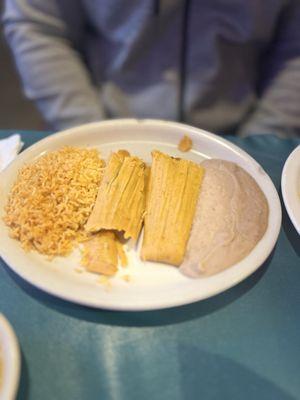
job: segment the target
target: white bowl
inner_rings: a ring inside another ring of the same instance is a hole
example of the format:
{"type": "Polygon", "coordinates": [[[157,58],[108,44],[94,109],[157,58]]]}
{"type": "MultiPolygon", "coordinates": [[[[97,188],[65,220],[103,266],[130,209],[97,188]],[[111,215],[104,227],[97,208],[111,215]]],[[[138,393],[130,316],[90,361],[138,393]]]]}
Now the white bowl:
{"type": "Polygon", "coordinates": [[[20,352],[17,338],[12,327],[4,316],[0,313],[0,361],[2,369],[2,383],[0,386],[0,399],[7,400],[11,400],[15,399],[17,393],[19,381],[20,371],[20,352]]]}
{"type": "Polygon", "coordinates": [[[166,308],[191,303],[217,294],[239,283],[259,268],[270,254],[277,240],[281,224],[281,207],[277,192],[271,180],[260,165],[243,150],[221,137],[190,126],[173,122],[154,120],[114,120],[85,125],[50,136],[32,146],[20,154],[12,164],[1,174],[0,179],[3,185],[0,195],[0,254],[7,264],[26,281],[51,294],[70,301],[98,308],[133,311],[166,308]],[[44,153],[67,145],[98,147],[105,159],[113,150],[126,149],[147,161],[151,160],[150,152],[155,148],[174,156],[186,158],[199,162],[206,158],[220,158],[235,162],[245,169],[255,179],[267,198],[269,209],[268,227],[264,236],[248,256],[234,266],[213,276],[196,279],[187,278],[180,273],[177,268],[157,263],[141,262],[137,251],[131,251],[129,255],[130,266],[111,280],[111,290],[99,283],[99,277],[87,272],[79,274],[75,271],[80,262],[80,257],[76,252],[67,258],[56,257],[52,262],[35,252],[25,253],[18,242],[9,237],[7,228],[2,221],[5,206],[10,188],[15,180],[19,169],[26,163],[31,162],[44,153]],[[193,150],[187,153],[181,153],[177,148],[178,142],[186,133],[193,141],[193,150]],[[124,273],[129,274],[132,279],[129,283],[121,278],[124,273]]]}
{"type": "Polygon", "coordinates": [[[288,213],[290,218],[298,233],[300,236],[300,144],[289,156],[286,161],[283,169],[281,183],[283,199],[288,213]]]}

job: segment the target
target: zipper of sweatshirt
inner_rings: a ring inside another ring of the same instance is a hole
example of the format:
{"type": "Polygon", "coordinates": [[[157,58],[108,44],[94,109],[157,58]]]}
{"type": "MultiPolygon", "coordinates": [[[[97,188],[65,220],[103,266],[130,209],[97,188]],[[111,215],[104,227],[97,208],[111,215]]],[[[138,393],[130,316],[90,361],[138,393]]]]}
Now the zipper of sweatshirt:
{"type": "Polygon", "coordinates": [[[157,16],[160,14],[160,0],[154,0],[153,5],[153,13],[156,17],[157,16]]]}
{"type": "Polygon", "coordinates": [[[190,0],[184,0],[182,16],[182,33],[180,47],[180,54],[179,77],[179,90],[178,109],[177,113],[179,121],[185,121],[184,105],[186,84],[186,62],[188,54],[188,22],[189,16],[190,0]]]}

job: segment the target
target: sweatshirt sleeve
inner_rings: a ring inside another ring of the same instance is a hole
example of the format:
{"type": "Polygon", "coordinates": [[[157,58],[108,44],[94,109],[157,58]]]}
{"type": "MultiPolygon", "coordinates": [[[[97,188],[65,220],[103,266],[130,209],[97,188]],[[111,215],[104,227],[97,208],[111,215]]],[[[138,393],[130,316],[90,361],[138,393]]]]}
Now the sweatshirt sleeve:
{"type": "Polygon", "coordinates": [[[262,67],[265,73],[264,84],[260,98],[255,109],[240,129],[238,133],[243,136],[259,133],[273,133],[283,137],[294,136],[300,135],[300,0],[290,0],[288,4],[284,10],[278,23],[278,28],[273,42],[268,50],[268,54],[262,67]]]}
{"type": "Polygon", "coordinates": [[[26,96],[35,102],[46,120],[56,129],[62,129],[83,123],[104,119],[104,112],[100,102],[100,96],[97,89],[93,85],[87,68],[69,36],[66,25],[60,14],[56,0],[7,0],[4,11],[3,18],[4,32],[13,54],[23,85],[26,96]]]}

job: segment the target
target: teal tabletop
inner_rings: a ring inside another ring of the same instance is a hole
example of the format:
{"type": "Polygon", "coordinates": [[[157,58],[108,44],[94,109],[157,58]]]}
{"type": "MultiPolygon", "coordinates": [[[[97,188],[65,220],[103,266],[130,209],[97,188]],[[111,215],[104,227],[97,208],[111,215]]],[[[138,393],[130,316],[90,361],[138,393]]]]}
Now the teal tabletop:
{"type": "MultiPolygon", "coordinates": [[[[300,399],[300,240],[283,207],[283,223],[278,242],[270,257],[257,272],[237,286],[213,298],[186,306],[159,311],[128,313],[89,309],[63,301],[41,292],[19,278],[0,259],[0,311],[9,319],[17,334],[22,352],[22,369],[18,399],[41,400],[146,399],[230,399],[285,400],[300,399]]],[[[258,135],[244,139],[229,137],[231,141],[242,147],[260,163],[271,177],[279,193],[281,174],[284,162],[291,151],[300,143],[299,139],[282,140],[274,136],[258,135]]],[[[39,132],[20,132],[26,147],[50,133],[39,132]]],[[[1,131],[0,139],[12,133],[1,131]]]]}

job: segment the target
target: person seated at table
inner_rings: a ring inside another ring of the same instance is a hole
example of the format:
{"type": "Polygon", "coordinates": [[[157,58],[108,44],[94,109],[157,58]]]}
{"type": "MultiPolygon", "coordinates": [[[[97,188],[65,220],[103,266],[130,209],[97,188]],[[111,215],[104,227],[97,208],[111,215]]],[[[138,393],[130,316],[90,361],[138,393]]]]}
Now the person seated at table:
{"type": "Polygon", "coordinates": [[[285,136],[300,135],[300,0],[273,0],[255,1],[233,0],[224,1],[210,0],[203,1],[193,0],[103,0],[99,1],[85,0],[80,1],[56,0],[7,0],[3,17],[5,33],[15,58],[27,97],[35,102],[49,124],[57,130],[88,122],[121,117],[156,118],[182,121],[220,134],[235,133],[243,136],[258,133],[273,133],[285,136]]]}

